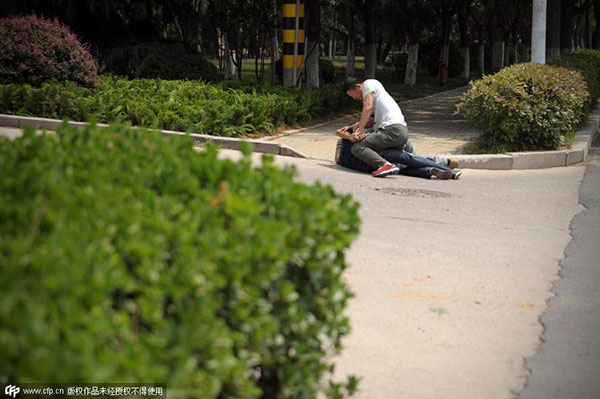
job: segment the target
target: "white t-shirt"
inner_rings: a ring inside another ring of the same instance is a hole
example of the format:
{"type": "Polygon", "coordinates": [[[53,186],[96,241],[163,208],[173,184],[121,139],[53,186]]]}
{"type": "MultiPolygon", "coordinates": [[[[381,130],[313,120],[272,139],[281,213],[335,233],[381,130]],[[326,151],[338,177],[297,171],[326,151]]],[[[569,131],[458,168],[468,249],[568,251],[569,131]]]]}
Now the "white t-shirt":
{"type": "Polygon", "coordinates": [[[405,119],[401,111],[399,106],[393,98],[388,93],[380,82],[374,79],[368,79],[363,82],[362,89],[363,98],[370,93],[374,93],[373,109],[374,117],[374,129],[377,130],[382,129],[388,126],[398,124],[405,126],[407,126],[405,119]]]}

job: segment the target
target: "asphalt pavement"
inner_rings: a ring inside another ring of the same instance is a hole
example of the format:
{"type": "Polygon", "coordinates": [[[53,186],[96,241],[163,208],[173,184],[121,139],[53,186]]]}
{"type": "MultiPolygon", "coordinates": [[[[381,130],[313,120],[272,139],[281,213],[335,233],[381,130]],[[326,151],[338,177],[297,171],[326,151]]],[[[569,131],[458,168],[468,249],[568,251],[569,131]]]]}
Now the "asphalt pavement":
{"type": "Polygon", "coordinates": [[[565,257],[561,263],[560,278],[554,285],[554,296],[548,301],[548,309],[540,319],[545,329],[542,338],[543,342],[535,355],[527,360],[526,364],[530,374],[526,387],[519,395],[518,399],[600,399],[600,198],[599,194],[600,182],[600,147],[588,161],[586,172],[579,193],[579,201],[585,208],[576,215],[571,224],[572,240],[566,250],[565,257]]]}
{"type": "MultiPolygon", "coordinates": [[[[357,375],[361,381],[357,399],[488,399],[515,398],[528,384],[533,387],[536,370],[530,359],[540,350],[545,329],[539,318],[549,313],[548,299],[560,292],[558,282],[569,261],[580,249],[571,245],[565,261],[565,250],[574,237],[572,219],[585,210],[586,202],[580,203],[580,189],[586,165],[536,170],[512,170],[506,171],[466,170],[459,181],[430,180],[399,176],[378,179],[348,170],[326,161],[277,157],[276,162],[297,167],[300,180],[311,183],[318,180],[331,185],[339,192],[352,194],[361,204],[362,227],[360,235],[347,252],[346,280],[355,295],[347,310],[353,331],[345,340],[343,353],[336,360],[336,376],[357,375]]],[[[592,201],[600,199],[600,185],[592,181],[584,185],[592,201]]],[[[581,312],[597,312],[598,291],[587,293],[589,305],[581,312]]],[[[584,243],[583,248],[598,244],[597,221],[584,243]]],[[[582,348],[597,342],[588,331],[581,331],[582,348]]],[[[581,376],[592,387],[593,369],[581,376]]],[[[236,152],[224,151],[223,156],[237,158],[236,152]]],[[[551,378],[562,372],[560,368],[554,368],[551,378]]],[[[564,292],[567,299],[576,292],[564,292]]],[[[561,396],[568,399],[578,396],[561,396]]]]}
{"type": "MultiPolygon", "coordinates": [[[[360,203],[361,233],[347,252],[346,281],[355,295],[347,310],[353,332],[344,340],[344,352],[335,359],[337,379],[353,374],[361,379],[356,399],[504,399],[586,399],[599,398],[600,364],[599,337],[600,281],[600,163],[597,153],[586,164],[548,169],[495,171],[487,170],[466,170],[460,180],[441,181],[395,176],[379,179],[349,170],[324,160],[276,157],[277,164],[297,167],[299,180],[309,183],[320,181],[333,186],[338,192],[352,194],[360,203]]],[[[234,159],[241,157],[238,151],[222,150],[222,156],[234,159]]],[[[253,154],[257,163],[263,154],[253,154]]]]}

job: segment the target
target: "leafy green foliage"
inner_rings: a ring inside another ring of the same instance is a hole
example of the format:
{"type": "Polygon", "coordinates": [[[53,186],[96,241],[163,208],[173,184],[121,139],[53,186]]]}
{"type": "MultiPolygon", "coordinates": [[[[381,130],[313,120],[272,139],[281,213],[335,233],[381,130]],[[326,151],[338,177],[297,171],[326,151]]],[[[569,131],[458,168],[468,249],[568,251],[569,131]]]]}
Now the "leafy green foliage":
{"type": "Polygon", "coordinates": [[[210,81],[217,81],[222,80],[222,76],[218,73],[216,66],[202,56],[189,50],[186,46],[180,43],[146,42],[133,45],[122,46],[112,49],[106,60],[106,71],[114,74],[127,76],[131,78],[139,78],[184,79],[210,81]]]}
{"type": "Polygon", "coordinates": [[[274,167],[271,157],[264,157],[261,165],[253,169],[249,156],[237,163],[219,159],[216,149],[210,146],[200,153],[194,151],[188,138],[161,138],[158,133],[117,127],[77,130],[64,126],[54,135],[37,135],[31,130],[15,142],[0,138],[0,237],[0,379],[7,381],[167,382],[170,389],[182,389],[188,398],[314,398],[321,389],[331,396],[356,390],[356,378],[328,390],[328,356],[341,350],[341,337],[348,333],[349,323],[343,312],[350,294],[341,276],[345,267],[344,252],[358,232],[357,203],[322,184],[307,185],[294,181],[295,169],[274,167]]]}
{"type": "Polygon", "coordinates": [[[263,86],[235,81],[224,82],[216,85],[193,81],[176,81],[139,79],[135,80],[109,76],[105,78],[100,88],[94,93],[69,83],[45,83],[39,88],[23,85],[0,85],[0,113],[27,115],[62,119],[85,120],[93,118],[99,122],[127,122],[139,126],[181,131],[190,129],[194,132],[222,136],[239,136],[258,133],[273,133],[281,124],[290,125],[318,116],[349,109],[357,105],[336,86],[328,86],[318,90],[306,90],[286,89],[276,86],[263,86]]]}
{"type": "Polygon", "coordinates": [[[590,97],[588,101],[588,108],[592,109],[600,96],[600,51],[585,49],[571,52],[562,53],[558,59],[551,61],[551,64],[566,68],[577,70],[581,72],[588,86],[590,97]]]}
{"type": "Polygon", "coordinates": [[[95,87],[100,83],[97,62],[91,55],[87,46],[83,45],[67,26],[60,24],[56,19],[52,21],[32,15],[0,19],[0,83],[27,83],[35,85],[39,85],[47,80],[72,81],[87,87],[95,87]]]}
{"type": "Polygon", "coordinates": [[[552,66],[527,63],[514,65],[482,79],[471,83],[471,87],[463,96],[462,102],[458,106],[458,111],[465,111],[466,117],[482,130],[481,139],[485,144],[482,148],[494,152],[533,150],[553,150],[563,144],[565,135],[572,131],[584,117],[585,105],[589,97],[585,81],[579,72],[552,66]]]}

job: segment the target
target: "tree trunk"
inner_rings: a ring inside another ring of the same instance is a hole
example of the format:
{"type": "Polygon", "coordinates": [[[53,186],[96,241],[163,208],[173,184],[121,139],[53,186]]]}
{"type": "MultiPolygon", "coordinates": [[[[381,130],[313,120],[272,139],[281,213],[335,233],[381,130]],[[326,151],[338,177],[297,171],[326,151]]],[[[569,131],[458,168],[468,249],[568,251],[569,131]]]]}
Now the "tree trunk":
{"type": "Polygon", "coordinates": [[[380,35],[377,41],[376,55],[378,64],[379,63],[382,62],[381,56],[383,51],[384,42],[384,38],[383,35],[380,35]]]}
{"type": "Polygon", "coordinates": [[[561,8],[562,0],[548,0],[547,5],[547,25],[546,38],[547,56],[551,59],[556,58],[560,56],[561,40],[561,8]]]}
{"type": "Polygon", "coordinates": [[[225,51],[226,67],[225,78],[228,79],[233,79],[234,77],[236,72],[235,61],[231,51],[230,43],[227,35],[224,35],[225,51]]]}
{"type": "Polygon", "coordinates": [[[449,50],[450,45],[447,41],[443,48],[443,52],[444,58],[446,61],[446,70],[450,69],[449,68],[450,61],[449,56],[449,50]]]}
{"type": "Polygon", "coordinates": [[[496,71],[504,67],[504,51],[505,45],[504,41],[499,40],[495,42],[494,41],[493,48],[494,46],[493,52],[494,56],[493,61],[493,67],[496,71]]]}
{"type": "Polygon", "coordinates": [[[383,63],[385,63],[386,59],[387,59],[390,52],[392,48],[392,39],[390,39],[383,48],[381,53],[380,58],[383,63]]]}
{"type": "Polygon", "coordinates": [[[271,55],[270,76],[271,84],[274,85],[276,84],[276,63],[279,59],[278,31],[277,26],[277,0],[273,0],[273,14],[274,16],[272,28],[272,35],[271,42],[272,50],[271,55]]]}
{"type": "Polygon", "coordinates": [[[241,51],[236,51],[234,59],[234,62],[237,68],[237,72],[238,78],[241,82],[242,78],[242,67],[243,59],[241,51]]]}
{"type": "Polygon", "coordinates": [[[462,51],[464,59],[463,77],[469,80],[470,76],[470,54],[471,36],[469,30],[469,9],[467,9],[467,2],[463,1],[459,4],[458,13],[458,22],[462,51]]]}
{"type": "Polygon", "coordinates": [[[370,44],[365,44],[364,53],[365,51],[365,68],[364,79],[373,79],[376,77],[377,57],[377,46],[375,42],[370,44]]]}
{"type": "Polygon", "coordinates": [[[490,57],[489,59],[491,64],[490,67],[490,73],[494,68],[494,60],[496,59],[495,46],[495,42],[492,34],[490,32],[488,35],[488,40],[487,44],[490,57]]]}
{"type": "Polygon", "coordinates": [[[319,69],[319,41],[316,42],[308,40],[307,43],[308,52],[306,60],[306,87],[309,89],[316,88],[320,88],[319,69]]]}
{"type": "Polygon", "coordinates": [[[446,77],[448,76],[447,72],[449,67],[449,40],[450,26],[451,22],[448,18],[444,16],[442,22],[442,26],[440,42],[440,58],[444,58],[446,73],[446,77]]]}
{"type": "Polygon", "coordinates": [[[531,46],[528,44],[524,44],[521,51],[523,62],[529,62],[531,59],[531,46]]]}
{"type": "Polygon", "coordinates": [[[478,49],[478,66],[479,72],[481,76],[484,76],[485,72],[485,48],[484,33],[483,28],[482,26],[478,26],[477,33],[478,31],[478,40],[479,44],[478,49]]]}
{"type": "Polygon", "coordinates": [[[561,48],[561,52],[568,52],[572,51],[573,47],[573,34],[572,27],[574,15],[574,2],[567,0],[563,0],[561,7],[561,39],[560,43],[561,48]]]}
{"type": "MultiPolygon", "coordinates": [[[[279,58],[278,41],[277,35],[276,34],[271,38],[272,44],[271,61],[270,70],[270,74],[271,84],[274,85],[276,84],[276,64],[279,58]]],[[[274,31],[276,32],[275,28],[274,31]]]]}
{"type": "Polygon", "coordinates": [[[592,24],[591,11],[589,6],[586,11],[586,24],[585,45],[587,49],[592,48],[592,24]]]}
{"type": "Polygon", "coordinates": [[[306,29],[307,33],[307,37],[306,50],[308,51],[306,61],[306,87],[310,89],[320,87],[319,70],[320,47],[319,45],[320,37],[321,9],[320,0],[307,0],[306,2],[308,14],[308,25],[306,29]]]}
{"type": "Polygon", "coordinates": [[[479,59],[479,64],[478,68],[481,75],[484,76],[485,74],[485,46],[483,43],[479,45],[479,54],[478,61],[479,59]]]}
{"type": "Polygon", "coordinates": [[[594,12],[596,24],[592,39],[592,47],[597,50],[600,50],[600,0],[594,0],[593,3],[594,12]]]}
{"type": "Polygon", "coordinates": [[[519,34],[522,39],[521,48],[521,62],[529,62],[531,59],[531,38],[532,40],[531,29],[523,27],[519,34]]]}
{"type": "Polygon", "coordinates": [[[365,49],[365,68],[364,79],[375,78],[376,74],[377,60],[377,52],[376,31],[374,9],[375,0],[364,0],[362,12],[364,21],[365,49]]]}
{"type": "Polygon", "coordinates": [[[346,39],[348,40],[347,44],[346,61],[346,76],[354,76],[355,72],[355,63],[354,44],[352,40],[350,39],[346,39]]]}
{"type": "Polygon", "coordinates": [[[466,80],[470,78],[470,47],[463,47],[462,52],[464,59],[463,76],[466,80]]]}
{"type": "Polygon", "coordinates": [[[333,29],[330,33],[329,38],[328,57],[329,60],[332,60],[333,56],[333,50],[334,36],[333,29]]]}
{"type": "Polygon", "coordinates": [[[509,44],[510,42],[508,38],[504,41],[504,47],[503,66],[506,66],[504,67],[511,65],[510,60],[510,48],[509,44]]]}
{"type": "Polygon", "coordinates": [[[416,84],[416,80],[418,60],[418,55],[419,43],[411,43],[409,46],[409,50],[406,69],[405,76],[405,84],[411,86],[416,84]]]}

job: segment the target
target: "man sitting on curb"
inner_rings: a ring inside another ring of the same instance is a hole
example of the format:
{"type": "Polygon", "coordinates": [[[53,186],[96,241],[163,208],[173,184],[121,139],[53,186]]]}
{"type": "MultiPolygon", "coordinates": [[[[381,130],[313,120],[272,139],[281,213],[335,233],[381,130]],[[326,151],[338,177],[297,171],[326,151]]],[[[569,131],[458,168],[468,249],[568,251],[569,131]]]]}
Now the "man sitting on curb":
{"type": "MultiPolygon", "coordinates": [[[[384,150],[378,151],[378,154],[398,168],[400,174],[416,177],[427,178],[435,177],[442,180],[453,179],[458,179],[463,172],[459,170],[452,170],[459,165],[455,160],[439,157],[421,157],[397,148],[389,148],[384,150]]],[[[348,131],[343,128],[336,132],[340,139],[336,145],[335,160],[336,164],[347,167],[354,170],[365,172],[373,172],[374,168],[370,166],[353,155],[352,148],[357,144],[350,141],[351,131],[348,131]]]]}
{"type": "Polygon", "coordinates": [[[397,174],[400,170],[397,165],[392,164],[376,152],[390,148],[404,149],[408,139],[408,129],[403,115],[397,103],[387,92],[379,81],[372,79],[361,81],[354,77],[349,77],[345,81],[343,89],[346,94],[355,99],[364,101],[360,121],[356,124],[341,128],[344,133],[353,130],[348,139],[356,144],[352,146],[352,154],[374,169],[373,177],[384,177],[390,174],[397,174]],[[374,132],[367,136],[365,129],[372,113],[374,114],[374,132]]]}

